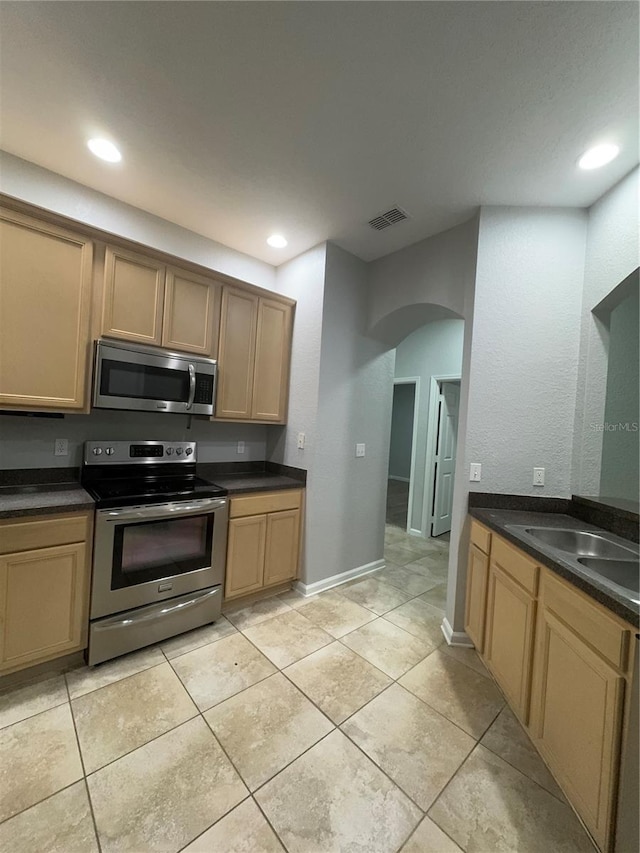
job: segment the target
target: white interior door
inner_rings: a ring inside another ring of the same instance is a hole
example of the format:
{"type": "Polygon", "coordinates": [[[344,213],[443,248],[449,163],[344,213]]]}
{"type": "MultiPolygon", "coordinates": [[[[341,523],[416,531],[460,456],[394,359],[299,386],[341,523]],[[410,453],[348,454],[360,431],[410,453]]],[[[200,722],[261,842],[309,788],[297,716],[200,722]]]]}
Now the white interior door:
{"type": "Polygon", "coordinates": [[[439,402],[438,435],[435,464],[435,485],[431,536],[438,536],[451,530],[451,518],[456,455],[456,446],[460,389],[459,383],[448,382],[442,383],[439,402]]]}

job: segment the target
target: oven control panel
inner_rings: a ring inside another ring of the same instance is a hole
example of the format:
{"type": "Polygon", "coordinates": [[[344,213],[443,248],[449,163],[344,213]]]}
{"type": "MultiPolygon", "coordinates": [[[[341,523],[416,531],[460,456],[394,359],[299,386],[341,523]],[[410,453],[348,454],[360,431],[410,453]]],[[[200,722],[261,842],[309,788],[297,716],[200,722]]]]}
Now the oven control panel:
{"type": "Polygon", "coordinates": [[[169,442],[157,441],[85,441],[84,460],[84,465],[115,464],[175,463],[177,462],[192,463],[196,462],[196,442],[171,441],[169,442]]]}

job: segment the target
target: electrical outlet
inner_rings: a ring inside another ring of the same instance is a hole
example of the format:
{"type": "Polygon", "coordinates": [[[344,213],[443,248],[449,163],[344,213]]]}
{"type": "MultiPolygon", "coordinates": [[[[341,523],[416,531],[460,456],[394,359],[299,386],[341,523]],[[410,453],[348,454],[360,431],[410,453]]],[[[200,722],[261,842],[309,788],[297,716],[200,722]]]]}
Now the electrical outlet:
{"type": "Polygon", "coordinates": [[[545,468],[533,468],[533,486],[544,486],[545,478],[545,468]]]}
{"type": "Polygon", "coordinates": [[[68,439],[56,439],[54,443],[54,456],[68,456],[68,439]]]}
{"type": "Polygon", "coordinates": [[[470,463],[470,471],[469,480],[472,482],[479,482],[481,479],[481,463],[470,463]]]}
{"type": "Polygon", "coordinates": [[[245,451],[245,442],[240,440],[237,443],[237,454],[243,454],[245,451]]]}
{"type": "Polygon", "coordinates": [[[365,444],[363,443],[357,443],[356,446],[356,454],[355,452],[356,457],[364,457],[365,455],[365,444]]]}
{"type": "Polygon", "coordinates": [[[306,437],[304,432],[300,432],[298,433],[297,442],[297,448],[300,449],[304,449],[305,445],[306,437]]]}

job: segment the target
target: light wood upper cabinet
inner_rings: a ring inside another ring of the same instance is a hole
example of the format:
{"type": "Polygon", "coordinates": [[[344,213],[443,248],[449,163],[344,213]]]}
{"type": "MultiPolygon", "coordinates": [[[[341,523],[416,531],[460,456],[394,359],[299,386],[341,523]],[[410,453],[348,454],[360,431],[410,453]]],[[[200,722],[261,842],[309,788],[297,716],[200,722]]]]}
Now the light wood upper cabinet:
{"type": "Polygon", "coordinates": [[[531,707],[531,734],[536,745],[601,849],[608,850],[612,841],[614,807],[617,787],[626,681],[621,669],[611,662],[616,657],[625,669],[630,626],[625,626],[567,584],[544,571],[538,620],[531,707]]]}
{"type": "Polygon", "coordinates": [[[91,293],[92,245],[90,240],[73,232],[3,209],[0,213],[0,406],[7,408],[17,407],[40,410],[82,410],[86,402],[86,379],[90,356],[89,320],[91,293]]]}
{"type": "Polygon", "coordinates": [[[259,420],[279,422],[285,420],[288,393],[292,311],[291,306],[271,299],[260,298],[258,308],[257,332],[253,389],[252,418],[259,420]]]}
{"type": "Polygon", "coordinates": [[[225,286],[223,293],[220,325],[219,370],[216,418],[282,423],[286,421],[293,309],[291,303],[259,296],[251,292],[225,286]]]}
{"type": "Polygon", "coordinates": [[[162,340],[162,330],[165,282],[165,266],[147,256],[107,245],[105,257],[102,323],[102,335],[145,344],[160,345],[162,340]]]}
{"type": "Polygon", "coordinates": [[[88,512],[65,516],[55,516],[36,521],[25,519],[7,521],[0,526],[0,536],[8,547],[21,548],[29,544],[31,548],[3,554],[0,558],[0,674],[13,671],[83,649],[87,645],[90,565],[90,548],[88,541],[91,529],[91,519],[88,512]],[[64,540],[80,537],[83,541],[68,542],[64,540]]]}
{"type": "Polygon", "coordinates": [[[252,405],[258,312],[258,297],[251,293],[228,287],[223,289],[220,328],[218,389],[215,414],[217,418],[225,418],[246,420],[252,418],[252,405]]]}
{"type": "Polygon", "coordinates": [[[169,267],[166,272],[166,284],[162,343],[164,347],[209,356],[213,354],[217,345],[217,331],[220,306],[220,286],[203,276],[169,267]]]}

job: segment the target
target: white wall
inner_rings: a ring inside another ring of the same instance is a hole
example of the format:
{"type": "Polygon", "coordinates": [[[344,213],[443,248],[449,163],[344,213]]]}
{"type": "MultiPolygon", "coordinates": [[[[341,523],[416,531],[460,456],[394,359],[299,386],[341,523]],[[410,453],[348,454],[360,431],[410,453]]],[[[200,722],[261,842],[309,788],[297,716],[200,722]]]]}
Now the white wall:
{"type": "Polygon", "coordinates": [[[198,442],[198,460],[202,462],[242,461],[265,460],[267,436],[271,428],[263,425],[216,423],[193,417],[191,429],[187,429],[188,418],[184,415],[106,411],[85,415],[68,415],[61,419],[9,416],[0,416],[0,469],[69,467],[80,466],[82,458],[82,446],[85,440],[181,440],[198,442]],[[69,456],[54,456],[54,440],[58,438],[66,438],[69,443],[69,456]],[[245,454],[237,454],[237,440],[245,441],[245,454]]]}
{"type": "Polygon", "coordinates": [[[307,479],[307,527],[305,584],[379,560],[382,556],[391,411],[394,353],[384,345],[366,336],[366,321],[369,295],[366,264],[333,244],[327,244],[320,378],[314,460],[307,479]],[[355,458],[356,442],[366,443],[366,457],[355,458]]]}
{"type": "Polygon", "coordinates": [[[464,320],[439,320],[427,324],[404,339],[396,348],[395,377],[420,376],[420,387],[418,409],[418,422],[411,527],[415,530],[421,530],[425,492],[425,483],[427,439],[429,426],[429,401],[431,377],[436,375],[461,376],[464,330],[464,320]]]}
{"type": "Polygon", "coordinates": [[[275,283],[275,267],[226,246],[56,174],[5,152],[0,152],[0,192],[12,197],[85,224],[173,255],[273,291],[275,283]]]}
{"type": "Polygon", "coordinates": [[[411,474],[411,465],[413,434],[416,385],[412,383],[394,385],[389,460],[389,479],[393,478],[408,482],[411,474]]]}
{"type": "Polygon", "coordinates": [[[589,209],[583,295],[581,311],[581,334],[574,436],[572,490],[574,494],[595,495],[599,493],[602,446],[602,433],[590,425],[603,423],[606,388],[608,340],[608,329],[591,313],[592,309],[639,265],[639,205],[640,169],[635,169],[589,209]]]}

